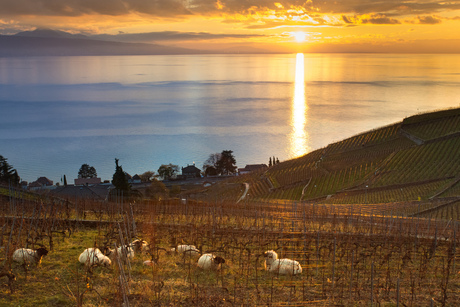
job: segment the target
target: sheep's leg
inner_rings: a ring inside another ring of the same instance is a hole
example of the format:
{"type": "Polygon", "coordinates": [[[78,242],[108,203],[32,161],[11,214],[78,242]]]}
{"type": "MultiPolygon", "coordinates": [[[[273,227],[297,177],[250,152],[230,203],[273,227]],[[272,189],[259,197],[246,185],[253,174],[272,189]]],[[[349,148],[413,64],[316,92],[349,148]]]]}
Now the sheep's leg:
{"type": "Polygon", "coordinates": [[[26,262],[25,260],[21,266],[23,267],[25,274],[25,278],[27,281],[28,273],[28,264],[26,262]]]}
{"type": "Polygon", "coordinates": [[[11,293],[14,293],[14,287],[13,283],[16,278],[15,275],[10,272],[2,272],[1,274],[0,272],[0,277],[7,276],[8,278],[8,285],[10,289],[11,293]]]}
{"type": "Polygon", "coordinates": [[[13,283],[16,278],[14,274],[9,273],[7,276],[8,276],[8,285],[10,289],[11,293],[14,293],[14,285],[13,283]]]}

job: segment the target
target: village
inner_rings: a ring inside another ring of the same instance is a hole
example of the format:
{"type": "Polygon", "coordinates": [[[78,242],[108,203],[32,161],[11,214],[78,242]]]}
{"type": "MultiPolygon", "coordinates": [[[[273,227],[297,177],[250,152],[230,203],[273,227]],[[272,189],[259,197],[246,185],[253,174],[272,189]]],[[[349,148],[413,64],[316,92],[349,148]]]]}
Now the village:
{"type": "MultiPolygon", "coordinates": [[[[262,168],[268,168],[267,164],[249,164],[242,168],[237,168],[235,173],[224,175],[204,175],[202,170],[201,170],[193,164],[181,168],[181,174],[176,174],[171,178],[159,180],[155,179],[151,180],[143,180],[139,174],[131,175],[125,172],[126,178],[133,191],[137,191],[138,196],[146,196],[146,190],[153,184],[151,183],[160,181],[169,190],[183,191],[194,188],[211,186],[220,181],[225,180],[231,177],[243,175],[262,168]]],[[[81,178],[75,178],[72,184],[54,182],[46,177],[40,177],[35,181],[29,183],[22,181],[20,185],[23,190],[33,191],[40,193],[49,193],[57,197],[78,199],[99,200],[108,200],[110,193],[115,187],[110,180],[103,180],[99,177],[81,178]]]]}

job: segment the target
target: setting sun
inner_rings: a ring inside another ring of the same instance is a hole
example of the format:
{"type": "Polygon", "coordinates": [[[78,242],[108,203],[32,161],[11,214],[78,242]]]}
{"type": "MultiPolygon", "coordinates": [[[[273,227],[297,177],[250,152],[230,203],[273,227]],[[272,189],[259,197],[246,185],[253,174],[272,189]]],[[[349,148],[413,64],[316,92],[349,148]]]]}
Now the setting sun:
{"type": "Polygon", "coordinates": [[[295,32],[292,34],[296,41],[300,43],[301,42],[305,42],[306,38],[306,34],[305,32],[297,31],[299,32],[295,32]]]}

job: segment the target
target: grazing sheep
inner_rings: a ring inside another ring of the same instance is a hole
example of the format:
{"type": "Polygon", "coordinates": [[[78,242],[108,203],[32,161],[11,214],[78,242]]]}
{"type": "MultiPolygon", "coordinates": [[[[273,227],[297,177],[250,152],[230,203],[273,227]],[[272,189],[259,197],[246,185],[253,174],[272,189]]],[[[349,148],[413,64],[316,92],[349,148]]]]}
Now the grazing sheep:
{"type": "Polygon", "coordinates": [[[200,250],[195,247],[195,245],[179,245],[175,248],[172,248],[170,251],[179,253],[180,254],[193,256],[197,256],[201,254],[200,250]]]}
{"type": "Polygon", "coordinates": [[[106,248],[104,251],[104,255],[108,256],[113,262],[117,256],[121,259],[123,260],[127,260],[127,259],[131,260],[133,259],[135,254],[133,248],[129,246],[121,246],[116,249],[116,252],[115,249],[106,248]]]}
{"type": "Polygon", "coordinates": [[[20,264],[25,265],[34,264],[36,267],[40,264],[42,257],[48,254],[48,250],[43,247],[41,247],[35,250],[33,249],[22,248],[15,250],[12,256],[13,261],[14,261],[20,264]]]}
{"type": "Polygon", "coordinates": [[[214,254],[204,254],[199,258],[198,263],[198,267],[205,270],[216,270],[220,269],[222,263],[225,263],[225,260],[221,257],[219,256],[215,256],[214,254]]]}
{"type": "Polygon", "coordinates": [[[278,256],[276,252],[272,250],[264,252],[265,261],[264,266],[267,271],[272,272],[283,275],[294,275],[299,274],[303,271],[301,265],[297,261],[285,258],[283,259],[278,259],[278,256]]]}
{"type": "Polygon", "coordinates": [[[111,260],[106,256],[97,248],[87,248],[80,254],[79,258],[79,262],[86,265],[88,267],[96,266],[98,265],[102,265],[107,267],[111,265],[111,260]]]}
{"type": "Polygon", "coordinates": [[[148,253],[150,249],[147,241],[137,239],[130,243],[129,247],[131,247],[134,251],[136,253],[140,253],[145,252],[143,253],[148,253]]]}
{"type": "Polygon", "coordinates": [[[147,260],[143,262],[143,265],[148,266],[152,266],[152,267],[157,265],[157,261],[156,263],[154,260],[147,260]]]}

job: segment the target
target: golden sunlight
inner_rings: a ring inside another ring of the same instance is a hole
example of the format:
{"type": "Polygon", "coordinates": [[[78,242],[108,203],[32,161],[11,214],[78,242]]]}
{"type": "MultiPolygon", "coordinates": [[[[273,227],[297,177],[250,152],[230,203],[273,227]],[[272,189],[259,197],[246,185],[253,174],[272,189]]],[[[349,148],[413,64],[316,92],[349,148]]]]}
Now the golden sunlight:
{"type": "Polygon", "coordinates": [[[300,43],[301,42],[305,42],[306,38],[306,33],[301,31],[296,31],[298,32],[293,32],[292,34],[296,41],[300,43]]]}
{"type": "Polygon", "coordinates": [[[304,155],[308,152],[308,133],[306,132],[307,114],[307,107],[305,95],[304,66],[304,54],[299,52],[296,56],[296,67],[294,91],[294,95],[292,105],[292,110],[291,123],[292,131],[290,137],[290,159],[304,155]]]}

